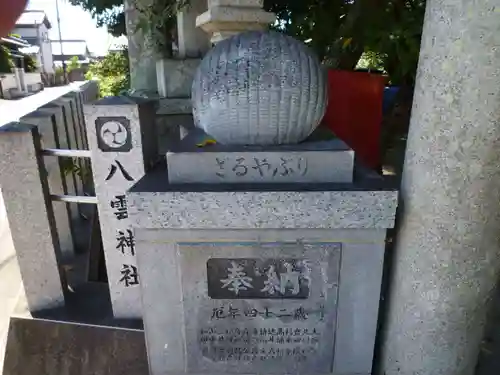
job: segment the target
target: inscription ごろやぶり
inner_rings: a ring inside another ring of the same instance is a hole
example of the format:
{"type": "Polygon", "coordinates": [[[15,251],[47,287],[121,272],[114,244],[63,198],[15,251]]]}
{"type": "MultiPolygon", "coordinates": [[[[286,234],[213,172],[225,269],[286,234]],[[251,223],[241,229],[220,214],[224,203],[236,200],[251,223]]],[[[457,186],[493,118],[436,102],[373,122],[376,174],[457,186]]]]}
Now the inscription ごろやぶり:
{"type": "Polygon", "coordinates": [[[226,177],[242,177],[251,175],[257,179],[260,177],[268,177],[305,176],[308,171],[308,163],[306,158],[301,156],[285,156],[253,157],[231,156],[225,157],[215,157],[214,161],[216,164],[216,170],[215,174],[222,179],[226,177]]]}

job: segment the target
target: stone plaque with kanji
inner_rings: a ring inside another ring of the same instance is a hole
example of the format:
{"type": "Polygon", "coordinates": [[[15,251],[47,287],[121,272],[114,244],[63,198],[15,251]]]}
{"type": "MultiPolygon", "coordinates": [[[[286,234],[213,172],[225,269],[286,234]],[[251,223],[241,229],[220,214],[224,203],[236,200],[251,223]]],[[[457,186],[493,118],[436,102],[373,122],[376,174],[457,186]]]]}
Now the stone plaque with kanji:
{"type": "Polygon", "coordinates": [[[207,261],[207,271],[208,293],[211,298],[220,299],[250,299],[254,298],[283,299],[306,299],[309,295],[310,271],[307,259],[292,259],[288,258],[266,259],[236,258],[232,259],[222,258],[212,258],[207,261]]]}
{"type": "Polygon", "coordinates": [[[332,371],[341,248],[339,243],[204,243],[200,244],[179,244],[180,266],[184,300],[187,370],[194,373],[261,373],[284,374],[328,373],[332,371]]]}

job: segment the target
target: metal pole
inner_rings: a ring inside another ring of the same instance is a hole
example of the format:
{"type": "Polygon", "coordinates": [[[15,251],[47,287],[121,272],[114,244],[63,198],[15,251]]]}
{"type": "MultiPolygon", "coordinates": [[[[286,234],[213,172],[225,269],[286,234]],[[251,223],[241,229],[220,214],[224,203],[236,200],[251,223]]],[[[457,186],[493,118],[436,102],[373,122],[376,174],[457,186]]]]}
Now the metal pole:
{"type": "Polygon", "coordinates": [[[67,70],[63,49],[63,45],[61,29],[60,17],[59,8],[59,1],[57,0],[55,1],[56,5],[56,11],[57,17],[58,31],[60,46],[62,61],[63,74],[64,78],[64,84],[68,84],[67,74],[67,70]]]}
{"type": "Polygon", "coordinates": [[[72,203],[91,204],[98,204],[97,197],[93,196],[82,196],[62,195],[50,195],[51,200],[53,201],[60,202],[72,203]]]}
{"type": "Polygon", "coordinates": [[[84,158],[90,158],[91,154],[90,150],[76,150],[70,149],[72,150],[66,149],[44,149],[41,151],[43,156],[49,156],[65,157],[84,158]]]}

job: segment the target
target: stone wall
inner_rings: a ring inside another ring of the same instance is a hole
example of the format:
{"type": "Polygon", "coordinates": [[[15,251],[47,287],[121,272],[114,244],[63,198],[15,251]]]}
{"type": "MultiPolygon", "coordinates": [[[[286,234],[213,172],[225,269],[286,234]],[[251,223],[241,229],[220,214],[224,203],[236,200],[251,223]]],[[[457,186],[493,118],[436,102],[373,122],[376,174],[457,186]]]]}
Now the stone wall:
{"type": "MultiPolygon", "coordinates": [[[[61,270],[65,258],[73,258],[75,249],[74,227],[76,219],[80,219],[80,207],[75,203],[66,203],[55,200],[53,195],[85,195],[81,175],[72,170],[66,168],[62,158],[42,155],[42,149],[84,150],[88,148],[82,113],[82,104],[95,99],[97,95],[97,85],[93,82],[87,82],[82,84],[69,86],[67,90],[61,90],[56,98],[49,96],[47,101],[36,102],[37,96],[31,97],[23,108],[38,103],[35,110],[26,112],[18,111],[19,121],[2,124],[0,142],[3,158],[0,167],[0,186],[5,203],[8,220],[24,286],[24,290],[30,311],[34,311],[64,304],[65,277],[61,270]]],[[[86,162],[74,161],[82,169],[86,162]]],[[[11,107],[5,107],[14,111],[15,107],[11,107]]]]}

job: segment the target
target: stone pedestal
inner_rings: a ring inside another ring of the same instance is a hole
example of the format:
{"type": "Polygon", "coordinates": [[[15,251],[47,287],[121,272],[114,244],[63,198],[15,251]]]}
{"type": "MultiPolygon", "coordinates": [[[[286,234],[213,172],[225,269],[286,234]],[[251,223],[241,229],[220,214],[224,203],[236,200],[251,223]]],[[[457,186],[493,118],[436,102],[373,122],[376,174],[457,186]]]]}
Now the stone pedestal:
{"type": "Polygon", "coordinates": [[[125,191],[141,178],[157,157],[157,146],[155,132],[155,103],[151,101],[121,97],[109,97],[85,106],[85,112],[89,144],[92,155],[92,167],[96,194],[98,201],[98,209],[112,305],[114,316],[120,318],[140,318],[142,314],[141,302],[136,260],[135,240],[132,231],[125,191]]]}
{"type": "MultiPolygon", "coordinates": [[[[234,151],[222,148],[212,157],[210,151],[198,153],[180,152],[167,154],[168,170],[161,166],[148,174],[129,191],[130,216],[135,233],[148,353],[151,374],[241,374],[246,373],[293,374],[371,374],[386,231],[393,226],[398,192],[383,188],[383,181],[370,179],[364,174],[352,183],[352,164],[348,174],[328,175],[333,183],[315,183],[317,175],[313,173],[309,181],[281,163],[297,157],[315,164],[316,155],[310,154],[305,145],[288,149],[241,152],[241,157],[234,151]],[[218,182],[211,173],[219,171],[216,158],[225,159],[225,171],[240,174],[253,168],[250,162],[269,163],[271,173],[258,174],[244,183],[235,183],[232,177],[218,182]],[[272,172],[276,161],[277,174],[284,178],[285,170],[294,177],[286,183],[276,183],[272,172]],[[194,182],[196,173],[186,174],[185,168],[199,172],[198,181],[194,182]]],[[[352,163],[352,151],[331,147],[324,150],[325,168],[345,168],[352,163]]]]}
{"type": "Polygon", "coordinates": [[[211,138],[199,129],[194,129],[180,142],[174,145],[167,154],[166,159],[168,167],[168,176],[170,184],[183,183],[209,183],[213,184],[228,183],[291,183],[295,182],[316,183],[336,182],[341,183],[353,183],[354,151],[339,139],[305,142],[299,145],[264,146],[228,146],[217,144],[199,146],[211,138]]]}
{"type": "Polygon", "coordinates": [[[264,30],[269,24],[274,22],[276,18],[274,14],[262,10],[263,0],[208,0],[208,10],[204,13],[198,16],[195,24],[210,35],[212,43],[216,43],[233,35],[246,31],[264,30]]]}
{"type": "Polygon", "coordinates": [[[382,373],[389,375],[469,375],[474,373],[482,338],[488,300],[495,285],[500,267],[499,229],[500,225],[500,129],[498,122],[500,87],[500,36],[498,32],[500,1],[441,0],[427,2],[427,6],[406,156],[402,187],[403,211],[396,245],[387,321],[382,373]]]}

